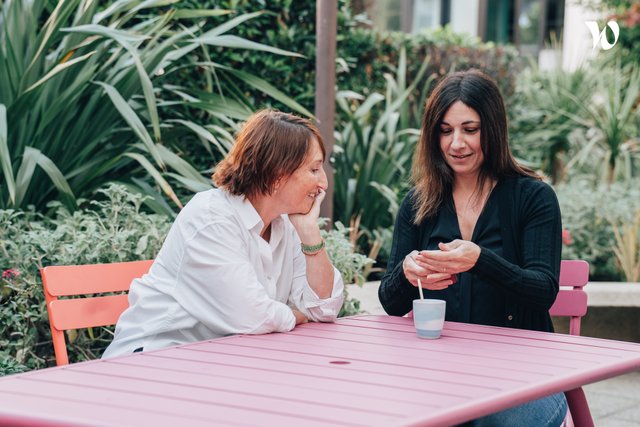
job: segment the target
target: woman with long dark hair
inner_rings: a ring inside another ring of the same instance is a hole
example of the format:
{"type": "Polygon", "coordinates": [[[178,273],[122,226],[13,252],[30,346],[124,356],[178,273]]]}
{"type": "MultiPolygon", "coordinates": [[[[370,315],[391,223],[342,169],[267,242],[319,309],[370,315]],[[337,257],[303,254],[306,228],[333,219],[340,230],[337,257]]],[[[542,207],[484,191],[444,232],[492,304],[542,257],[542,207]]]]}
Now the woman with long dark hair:
{"type": "MultiPolygon", "coordinates": [[[[403,316],[411,310],[413,300],[419,297],[417,286],[420,280],[426,297],[446,300],[446,320],[545,331],[554,331],[548,311],[557,296],[561,249],[561,216],[555,192],[537,174],[516,162],[509,149],[506,111],[498,87],[490,77],[477,70],[452,73],[439,82],[426,103],[419,142],[414,155],[412,178],[415,185],[404,199],[397,217],[388,269],[381,282],[379,298],[388,314],[403,316]]],[[[562,393],[475,421],[474,425],[524,425],[549,426],[561,424],[566,412],[566,402],[562,393]]]]}

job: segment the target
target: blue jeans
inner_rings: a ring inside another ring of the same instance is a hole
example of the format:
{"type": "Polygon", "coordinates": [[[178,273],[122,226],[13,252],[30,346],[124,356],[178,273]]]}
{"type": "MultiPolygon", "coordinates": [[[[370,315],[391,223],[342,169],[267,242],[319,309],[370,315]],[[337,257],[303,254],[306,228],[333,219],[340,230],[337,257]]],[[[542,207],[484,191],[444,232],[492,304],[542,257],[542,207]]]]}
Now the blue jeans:
{"type": "Polygon", "coordinates": [[[525,427],[529,426],[542,427],[556,427],[561,426],[566,416],[568,406],[564,393],[560,393],[537,400],[533,401],[472,421],[470,426],[477,427],[497,427],[501,426],[510,427],[525,427]]]}

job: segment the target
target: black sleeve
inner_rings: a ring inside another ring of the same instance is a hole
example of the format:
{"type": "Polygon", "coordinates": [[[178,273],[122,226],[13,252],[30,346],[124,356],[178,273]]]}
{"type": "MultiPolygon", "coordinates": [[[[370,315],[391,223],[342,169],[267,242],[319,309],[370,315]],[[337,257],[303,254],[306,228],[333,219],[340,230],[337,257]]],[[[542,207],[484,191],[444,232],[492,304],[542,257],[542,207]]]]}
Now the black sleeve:
{"type": "Polygon", "coordinates": [[[407,254],[414,250],[419,250],[419,227],[413,224],[414,216],[412,205],[412,192],[410,192],[403,201],[399,210],[394,229],[392,247],[387,270],[381,281],[378,293],[379,299],[386,312],[391,315],[402,316],[412,310],[412,301],[419,297],[418,289],[411,284],[405,277],[402,265],[407,254]]]}
{"type": "Polygon", "coordinates": [[[552,306],[558,292],[558,283],[561,253],[561,215],[556,195],[550,186],[541,182],[535,181],[523,191],[520,205],[515,210],[523,218],[519,221],[513,221],[514,233],[518,235],[516,240],[521,266],[512,263],[499,256],[494,252],[482,247],[477,263],[470,272],[483,278],[486,282],[498,287],[522,304],[546,310],[552,306]]]}

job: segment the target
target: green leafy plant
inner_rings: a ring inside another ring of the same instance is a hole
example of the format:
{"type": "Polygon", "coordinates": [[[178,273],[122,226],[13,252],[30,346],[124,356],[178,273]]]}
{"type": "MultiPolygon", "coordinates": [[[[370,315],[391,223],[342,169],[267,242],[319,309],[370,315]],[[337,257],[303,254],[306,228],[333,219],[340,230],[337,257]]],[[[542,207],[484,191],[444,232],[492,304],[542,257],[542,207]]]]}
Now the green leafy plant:
{"type": "MultiPolygon", "coordinates": [[[[336,222],[333,229],[327,231],[321,228],[321,234],[326,244],[327,253],[333,264],[341,273],[344,284],[355,284],[361,287],[365,280],[365,271],[367,267],[373,264],[374,260],[354,251],[354,247],[348,237],[351,229],[345,227],[342,223],[336,222]]],[[[338,316],[347,316],[356,314],[360,312],[360,302],[356,299],[350,298],[345,287],[345,301],[338,316]]],[[[320,219],[319,223],[322,228],[327,223],[327,219],[320,219]]]]}
{"type": "MultiPolygon", "coordinates": [[[[39,273],[39,269],[47,265],[102,263],[153,258],[159,249],[170,226],[169,220],[165,215],[149,214],[140,211],[145,197],[129,191],[124,187],[113,185],[97,193],[95,201],[80,201],[80,209],[71,212],[57,201],[49,206],[57,213],[52,217],[45,217],[33,211],[0,210],[0,268],[4,272],[0,281],[0,346],[3,350],[2,358],[13,360],[4,364],[6,371],[22,366],[31,369],[53,364],[53,351],[39,273]]],[[[86,360],[96,357],[111,340],[110,328],[95,328],[69,334],[69,353],[72,361],[86,360]]]]}
{"type": "Polygon", "coordinates": [[[414,148],[419,136],[419,130],[408,126],[409,105],[407,100],[422,80],[428,65],[428,59],[424,62],[416,80],[408,87],[405,82],[406,68],[404,48],[400,54],[400,61],[395,78],[390,75],[384,75],[388,86],[385,95],[373,93],[366,98],[350,91],[338,93],[338,104],[349,120],[339,123],[340,132],[336,134],[333,163],[335,173],[334,186],[334,220],[350,225],[353,231],[366,237],[373,243],[380,234],[374,235],[374,231],[390,227],[399,207],[399,197],[409,187],[408,179],[414,148]]]}
{"type": "MultiPolygon", "coordinates": [[[[574,96],[570,96],[579,109],[576,113],[560,111],[579,126],[593,130],[595,134],[592,140],[605,150],[606,156],[605,161],[608,166],[606,181],[610,185],[616,180],[616,169],[621,153],[629,150],[629,146],[637,145],[636,138],[640,129],[638,118],[638,103],[640,92],[640,66],[632,63],[622,67],[619,61],[615,66],[600,71],[596,78],[596,88],[589,100],[585,100],[574,96]]],[[[592,146],[588,145],[584,148],[590,153],[592,146]]]]}
{"type": "Polygon", "coordinates": [[[575,178],[568,182],[555,187],[562,213],[563,227],[570,233],[570,238],[563,247],[563,259],[584,259],[590,263],[592,280],[616,281],[624,280],[624,273],[617,262],[614,249],[616,245],[615,234],[612,224],[632,224],[634,220],[634,213],[640,210],[640,183],[637,178],[626,182],[615,182],[611,186],[591,176],[587,176],[580,178],[575,178]]]}
{"type": "Polygon", "coordinates": [[[567,166],[571,156],[576,150],[570,138],[577,125],[571,120],[567,120],[566,114],[577,115],[582,109],[582,105],[588,102],[592,94],[594,77],[587,67],[569,73],[563,70],[541,71],[533,62],[519,76],[509,112],[510,137],[512,150],[517,157],[542,170],[549,175],[554,183],[562,181],[569,173],[567,166]]]}
{"type": "MultiPolygon", "coordinates": [[[[214,53],[221,49],[248,49],[289,56],[300,55],[229,34],[235,28],[260,16],[260,12],[244,14],[228,19],[216,27],[203,29],[206,18],[230,15],[230,10],[185,10],[173,7],[174,2],[145,2],[138,0],[120,0],[99,11],[99,2],[91,0],[71,0],[57,3],[51,11],[46,0],[9,0],[0,4],[0,120],[0,207],[24,207],[32,204],[40,211],[60,193],[63,203],[74,210],[77,198],[88,195],[114,177],[141,191],[156,195],[147,181],[148,177],[177,207],[182,206],[175,187],[191,192],[211,187],[208,179],[177,153],[185,134],[205,145],[213,160],[225,154],[230,145],[225,125],[231,120],[243,120],[253,111],[251,101],[234,89],[234,82],[240,81],[257,91],[266,93],[296,111],[307,115],[311,113],[265,80],[245,71],[215,61],[214,53]],[[190,85],[174,84],[186,68],[198,70],[190,85]]],[[[156,207],[169,207],[158,201],[156,207]]]]}

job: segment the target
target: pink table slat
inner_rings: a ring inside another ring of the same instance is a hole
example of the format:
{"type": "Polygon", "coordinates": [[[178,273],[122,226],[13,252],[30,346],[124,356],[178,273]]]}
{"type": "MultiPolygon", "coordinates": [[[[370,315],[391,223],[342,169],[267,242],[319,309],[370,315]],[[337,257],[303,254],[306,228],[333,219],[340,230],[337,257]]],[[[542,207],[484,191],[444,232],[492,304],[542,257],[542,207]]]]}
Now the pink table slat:
{"type": "MultiPolygon", "coordinates": [[[[99,426],[182,425],[275,426],[443,426],[460,423],[564,390],[579,403],[584,398],[581,387],[586,384],[640,369],[640,345],[600,339],[447,322],[440,340],[423,340],[416,337],[411,319],[382,316],[356,316],[328,324],[309,323],[283,334],[235,336],[111,359],[80,363],[0,378],[0,425],[43,426],[80,425],[99,426]]],[[[579,425],[593,425],[589,415],[581,413],[574,417],[579,425]]]]}

